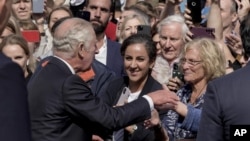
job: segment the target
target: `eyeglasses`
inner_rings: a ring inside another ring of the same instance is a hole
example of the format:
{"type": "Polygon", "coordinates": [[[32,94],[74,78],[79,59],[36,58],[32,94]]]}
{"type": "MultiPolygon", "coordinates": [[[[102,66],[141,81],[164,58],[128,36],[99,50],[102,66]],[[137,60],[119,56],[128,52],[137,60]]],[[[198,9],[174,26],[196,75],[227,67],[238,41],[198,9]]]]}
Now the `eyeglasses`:
{"type": "Polygon", "coordinates": [[[193,67],[201,63],[202,62],[204,61],[201,60],[197,61],[192,59],[188,59],[182,58],[180,61],[181,65],[185,65],[183,64],[187,63],[191,66],[193,67]]]}

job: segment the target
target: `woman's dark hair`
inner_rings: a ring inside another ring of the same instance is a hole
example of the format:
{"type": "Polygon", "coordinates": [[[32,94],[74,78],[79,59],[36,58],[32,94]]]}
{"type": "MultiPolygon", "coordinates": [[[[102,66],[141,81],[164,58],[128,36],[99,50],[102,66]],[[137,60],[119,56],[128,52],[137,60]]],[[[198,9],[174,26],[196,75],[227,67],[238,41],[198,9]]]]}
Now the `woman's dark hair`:
{"type": "Polygon", "coordinates": [[[121,46],[121,50],[120,51],[122,56],[124,56],[126,50],[128,46],[135,44],[144,44],[144,46],[147,52],[151,62],[155,61],[157,53],[156,55],[156,47],[152,39],[149,35],[143,34],[135,34],[133,35],[132,35],[126,39],[124,41],[121,46]]]}
{"type": "Polygon", "coordinates": [[[154,36],[154,35],[158,34],[158,25],[160,22],[161,21],[156,21],[152,27],[151,30],[151,34],[153,38],[154,36]]]}

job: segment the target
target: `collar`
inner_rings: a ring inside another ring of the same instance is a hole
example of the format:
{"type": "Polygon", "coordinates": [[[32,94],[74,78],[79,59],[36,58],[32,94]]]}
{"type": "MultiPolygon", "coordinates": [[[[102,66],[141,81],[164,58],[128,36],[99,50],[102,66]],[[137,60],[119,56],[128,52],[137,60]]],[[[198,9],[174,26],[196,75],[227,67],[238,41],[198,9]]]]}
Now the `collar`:
{"type": "Polygon", "coordinates": [[[108,36],[104,35],[103,44],[100,48],[100,49],[104,49],[107,48],[107,37],[108,36]]]}
{"type": "Polygon", "coordinates": [[[79,72],[78,75],[86,82],[87,82],[92,79],[94,79],[95,73],[92,67],[88,70],[83,72],[79,72]]]}
{"type": "Polygon", "coordinates": [[[176,63],[179,64],[180,58],[179,56],[178,58],[177,58],[170,64],[169,64],[172,69],[174,67],[172,66],[176,63]]]}
{"type": "Polygon", "coordinates": [[[58,58],[60,60],[65,63],[72,73],[73,74],[75,74],[75,72],[72,66],[66,61],[59,57],[54,55],[54,57],[58,58]]]}

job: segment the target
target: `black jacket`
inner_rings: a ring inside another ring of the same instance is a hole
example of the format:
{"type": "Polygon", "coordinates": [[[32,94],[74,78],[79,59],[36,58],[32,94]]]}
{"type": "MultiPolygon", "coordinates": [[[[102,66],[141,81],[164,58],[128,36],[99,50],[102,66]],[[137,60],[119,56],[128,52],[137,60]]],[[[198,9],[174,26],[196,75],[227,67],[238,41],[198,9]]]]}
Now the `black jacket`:
{"type": "MultiPolygon", "coordinates": [[[[101,97],[104,102],[111,106],[117,105],[116,104],[122,92],[123,88],[128,86],[128,79],[130,79],[126,76],[122,77],[124,78],[120,78],[115,80],[111,82],[107,89],[107,93],[101,97]]],[[[127,140],[132,141],[154,141],[155,137],[154,136],[154,130],[147,129],[143,126],[143,122],[140,122],[136,124],[136,125],[138,129],[131,135],[126,136],[127,140]]],[[[162,85],[155,80],[150,74],[139,96],[140,97],[154,91],[162,89],[162,85]]],[[[124,135],[126,135],[126,131],[123,132],[125,132],[124,135]]],[[[134,110],[136,110],[135,108],[134,110]]]]}

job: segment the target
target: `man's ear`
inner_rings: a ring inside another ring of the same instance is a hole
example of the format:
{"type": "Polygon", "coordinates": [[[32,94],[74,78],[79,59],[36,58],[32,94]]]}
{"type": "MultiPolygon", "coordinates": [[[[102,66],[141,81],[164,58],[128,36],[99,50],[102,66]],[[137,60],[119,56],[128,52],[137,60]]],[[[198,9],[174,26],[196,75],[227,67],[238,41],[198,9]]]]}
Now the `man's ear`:
{"type": "Polygon", "coordinates": [[[112,19],[113,14],[114,13],[110,12],[109,21],[113,20],[112,19]]]}
{"type": "Polygon", "coordinates": [[[238,20],[238,16],[237,12],[234,12],[232,20],[233,24],[234,23],[238,20]]]}
{"type": "Polygon", "coordinates": [[[80,43],[78,47],[78,54],[82,59],[84,57],[85,47],[84,49],[84,44],[82,43],[80,43]]]}
{"type": "Polygon", "coordinates": [[[155,64],[155,61],[152,61],[150,65],[150,67],[152,70],[155,64]]]}

